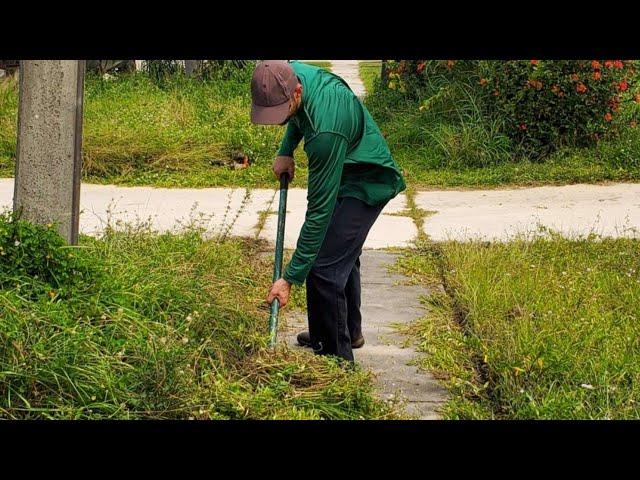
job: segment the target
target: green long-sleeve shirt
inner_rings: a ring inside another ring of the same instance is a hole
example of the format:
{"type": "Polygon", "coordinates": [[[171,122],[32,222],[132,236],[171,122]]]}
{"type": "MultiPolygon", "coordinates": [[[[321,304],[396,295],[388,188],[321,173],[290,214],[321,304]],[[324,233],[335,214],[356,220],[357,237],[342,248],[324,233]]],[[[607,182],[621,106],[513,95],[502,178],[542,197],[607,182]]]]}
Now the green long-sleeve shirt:
{"type": "Polygon", "coordinates": [[[283,275],[288,282],[299,285],[303,283],[317,256],[325,236],[338,197],[355,197],[370,205],[382,205],[406,188],[402,176],[381,133],[366,108],[342,79],[322,69],[293,61],[291,64],[303,87],[302,106],[289,122],[278,154],[292,156],[299,142],[304,138],[304,148],[309,160],[307,211],[294,254],[283,275]]]}

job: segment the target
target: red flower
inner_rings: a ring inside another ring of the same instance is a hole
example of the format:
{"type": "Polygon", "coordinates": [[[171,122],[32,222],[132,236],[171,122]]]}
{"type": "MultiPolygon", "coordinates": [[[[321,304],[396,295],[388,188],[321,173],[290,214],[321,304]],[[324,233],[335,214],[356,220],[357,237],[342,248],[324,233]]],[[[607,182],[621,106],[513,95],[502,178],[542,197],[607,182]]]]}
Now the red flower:
{"type": "Polygon", "coordinates": [[[530,60],[531,64],[534,65],[538,65],[539,61],[540,60],[530,60]]]}
{"type": "Polygon", "coordinates": [[[525,131],[527,128],[526,124],[522,123],[519,126],[520,130],[525,131]]]}
{"type": "Polygon", "coordinates": [[[613,67],[614,63],[613,61],[609,60],[608,60],[604,62],[605,67],[609,69],[613,67]]]}
{"type": "Polygon", "coordinates": [[[627,90],[628,88],[628,84],[627,82],[623,80],[618,85],[618,89],[623,92],[627,90]]]}
{"type": "Polygon", "coordinates": [[[587,91],[587,87],[582,83],[579,83],[576,87],[576,91],[579,93],[583,93],[587,91]]]}
{"type": "Polygon", "coordinates": [[[613,118],[611,113],[607,112],[604,117],[605,121],[610,122],[612,119],[613,118]]]}
{"type": "Polygon", "coordinates": [[[496,88],[495,91],[494,89],[492,93],[495,97],[499,96],[499,92],[496,88]]]}
{"type": "Polygon", "coordinates": [[[601,67],[600,61],[594,60],[592,62],[592,68],[595,70],[599,70],[601,67]]]}
{"type": "Polygon", "coordinates": [[[485,86],[488,82],[489,81],[485,78],[481,78],[479,82],[481,86],[485,86]]]}
{"type": "Polygon", "coordinates": [[[619,108],[620,102],[620,98],[616,96],[615,96],[609,100],[608,103],[608,104],[612,110],[617,111],[619,108]]]}
{"type": "Polygon", "coordinates": [[[593,74],[593,79],[596,80],[600,80],[601,78],[601,72],[599,71],[595,71],[593,74]]]}
{"type": "Polygon", "coordinates": [[[624,65],[622,61],[621,60],[617,60],[613,62],[613,66],[617,69],[623,69],[624,67],[624,65]]]}
{"type": "Polygon", "coordinates": [[[529,86],[538,90],[542,89],[543,85],[541,81],[537,80],[529,80],[527,83],[529,86]]]}
{"type": "Polygon", "coordinates": [[[580,81],[579,80],[579,76],[575,73],[571,75],[571,81],[576,82],[580,81]]]}
{"type": "Polygon", "coordinates": [[[426,63],[422,62],[417,65],[417,73],[422,73],[422,72],[425,68],[425,64],[426,63]]]}

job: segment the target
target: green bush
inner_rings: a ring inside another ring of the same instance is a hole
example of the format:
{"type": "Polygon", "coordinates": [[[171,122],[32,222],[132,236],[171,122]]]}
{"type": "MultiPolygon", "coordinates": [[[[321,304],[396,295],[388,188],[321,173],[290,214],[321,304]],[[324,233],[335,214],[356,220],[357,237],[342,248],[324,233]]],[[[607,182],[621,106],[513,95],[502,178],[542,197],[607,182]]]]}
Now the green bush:
{"type": "Polygon", "coordinates": [[[402,157],[403,151],[409,147],[409,155],[414,163],[420,157],[420,169],[464,168],[469,167],[485,167],[506,162],[512,158],[512,141],[505,133],[501,118],[490,119],[485,115],[480,91],[477,87],[478,72],[474,62],[461,62],[455,70],[444,67],[438,62],[402,62],[398,63],[390,62],[389,83],[385,88],[377,79],[373,93],[366,97],[367,106],[380,126],[395,155],[402,157]]]}
{"type": "Polygon", "coordinates": [[[459,124],[471,119],[497,127],[499,133],[511,139],[517,155],[539,160],[564,146],[580,147],[593,145],[603,138],[612,138],[629,125],[635,126],[638,109],[633,101],[640,98],[635,92],[635,61],[609,60],[516,60],[510,61],[440,60],[389,62],[389,81],[386,87],[395,92],[395,96],[414,103],[420,111],[427,111],[441,119],[453,120],[459,124]],[[622,116],[622,104],[630,104],[622,116]]]}
{"type": "Polygon", "coordinates": [[[12,213],[2,213],[0,217],[0,288],[18,283],[35,293],[45,292],[55,296],[67,296],[74,290],[89,288],[96,280],[96,273],[83,256],[78,254],[77,249],[68,245],[55,229],[53,224],[44,227],[22,220],[12,213]]]}
{"type": "Polygon", "coordinates": [[[542,157],[564,146],[593,146],[600,138],[617,136],[620,126],[612,122],[619,111],[621,103],[631,101],[631,86],[635,70],[632,62],[595,60],[589,61],[532,61],[480,62],[481,72],[487,74],[480,79],[484,88],[491,91],[487,108],[490,115],[505,117],[506,133],[520,145],[523,151],[533,156],[542,157]]]}

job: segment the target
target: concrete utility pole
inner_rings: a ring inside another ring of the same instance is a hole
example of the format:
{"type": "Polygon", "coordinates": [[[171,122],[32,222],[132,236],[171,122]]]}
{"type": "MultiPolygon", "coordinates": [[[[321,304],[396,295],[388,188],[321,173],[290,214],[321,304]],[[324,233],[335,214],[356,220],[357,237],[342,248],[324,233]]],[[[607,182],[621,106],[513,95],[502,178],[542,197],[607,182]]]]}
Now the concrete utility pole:
{"type": "Polygon", "coordinates": [[[19,102],[17,156],[14,195],[14,211],[20,213],[23,219],[40,224],[57,224],[58,232],[72,244],[77,244],[79,227],[79,209],[81,174],[81,156],[85,60],[31,60],[20,62],[20,93],[19,102]]]}
{"type": "Polygon", "coordinates": [[[185,74],[187,77],[191,77],[195,73],[199,66],[199,61],[197,60],[184,60],[185,70],[185,74]]]}

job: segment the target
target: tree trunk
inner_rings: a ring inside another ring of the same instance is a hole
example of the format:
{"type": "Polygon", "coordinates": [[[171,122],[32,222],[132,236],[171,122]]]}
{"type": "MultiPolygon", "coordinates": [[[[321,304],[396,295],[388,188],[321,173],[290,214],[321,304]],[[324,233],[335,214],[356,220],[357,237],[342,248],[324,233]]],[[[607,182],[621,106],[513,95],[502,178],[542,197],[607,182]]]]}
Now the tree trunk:
{"type": "Polygon", "coordinates": [[[387,86],[388,82],[388,81],[387,60],[382,60],[381,67],[381,81],[383,88],[387,86]]]}

